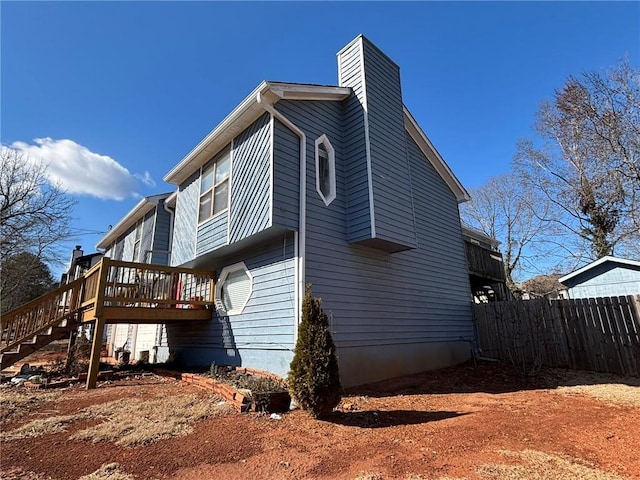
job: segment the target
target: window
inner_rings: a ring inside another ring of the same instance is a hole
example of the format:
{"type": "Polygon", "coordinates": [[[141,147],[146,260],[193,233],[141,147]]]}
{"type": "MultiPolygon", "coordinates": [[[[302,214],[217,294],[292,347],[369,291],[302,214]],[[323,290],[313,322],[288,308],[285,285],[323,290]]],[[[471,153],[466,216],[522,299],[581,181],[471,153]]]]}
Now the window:
{"type": "Polygon", "coordinates": [[[136,224],[135,233],[135,238],[134,243],[133,256],[132,261],[134,262],[139,262],[140,246],[142,227],[142,221],[140,221],[136,224]]]}
{"type": "Polygon", "coordinates": [[[228,145],[210,161],[202,167],[200,179],[199,222],[204,221],[221,212],[228,208],[229,196],[229,176],[231,159],[230,158],[230,148],[228,145]]]}
{"type": "Polygon", "coordinates": [[[327,206],[336,198],[335,152],[326,134],[315,140],[316,187],[316,189],[323,201],[327,206]]]}
{"type": "Polygon", "coordinates": [[[216,295],[217,303],[223,307],[227,314],[241,314],[252,293],[252,276],[243,262],[223,268],[218,281],[216,284],[216,295]]]}

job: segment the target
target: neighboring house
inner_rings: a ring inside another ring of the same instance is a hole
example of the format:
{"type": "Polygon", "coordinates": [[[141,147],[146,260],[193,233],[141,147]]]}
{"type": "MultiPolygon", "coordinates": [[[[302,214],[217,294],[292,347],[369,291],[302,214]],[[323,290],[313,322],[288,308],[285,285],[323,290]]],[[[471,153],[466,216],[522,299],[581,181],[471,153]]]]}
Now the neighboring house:
{"type": "MultiPolygon", "coordinates": [[[[172,223],[172,212],[164,205],[170,194],[166,193],[144,198],[116,225],[108,231],[95,247],[104,250],[104,255],[114,260],[168,265],[172,223]]],[[[113,357],[118,350],[130,351],[132,360],[145,359],[152,362],[161,362],[167,360],[169,354],[164,324],[112,324],[107,326],[106,339],[108,354],[113,357]]]]}
{"type": "Polygon", "coordinates": [[[362,35],[338,52],[338,86],[269,82],[263,82],[163,178],[178,188],[165,203],[174,213],[170,265],[216,270],[216,308],[211,321],[167,324],[168,344],[185,365],[229,364],[256,367],[286,376],[293,356],[305,286],[311,283],[314,296],[320,297],[330,319],[343,385],[349,386],[457,363],[468,359],[473,330],[468,269],[457,203],[468,200],[468,194],[403,104],[398,66],[362,35]]]}
{"type": "Polygon", "coordinates": [[[499,241],[470,226],[462,224],[462,233],[465,244],[466,254],[469,273],[469,280],[474,302],[479,303],[507,300],[509,296],[505,281],[505,273],[502,255],[499,249],[499,241]]]}
{"type": "Polygon", "coordinates": [[[67,272],[62,273],[61,284],[67,284],[79,278],[88,270],[100,261],[103,255],[102,253],[96,252],[91,254],[85,255],[81,245],[76,245],[72,253],[67,272]]]}
{"type": "Polygon", "coordinates": [[[569,298],[583,298],[640,295],[640,262],[611,256],[605,256],[569,274],[559,278],[559,282],[566,286],[569,298]]]}

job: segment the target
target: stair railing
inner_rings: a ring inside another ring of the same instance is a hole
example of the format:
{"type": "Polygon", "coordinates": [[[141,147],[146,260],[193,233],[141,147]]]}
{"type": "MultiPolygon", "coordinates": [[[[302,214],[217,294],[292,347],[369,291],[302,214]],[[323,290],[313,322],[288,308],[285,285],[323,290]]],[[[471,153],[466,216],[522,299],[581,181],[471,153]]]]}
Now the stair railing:
{"type": "Polygon", "coordinates": [[[70,283],[63,285],[57,289],[27,303],[16,309],[6,313],[0,319],[0,353],[12,350],[21,343],[48,329],[59,324],[66,319],[70,321],[80,307],[81,293],[85,278],[80,278],[70,283]]]}

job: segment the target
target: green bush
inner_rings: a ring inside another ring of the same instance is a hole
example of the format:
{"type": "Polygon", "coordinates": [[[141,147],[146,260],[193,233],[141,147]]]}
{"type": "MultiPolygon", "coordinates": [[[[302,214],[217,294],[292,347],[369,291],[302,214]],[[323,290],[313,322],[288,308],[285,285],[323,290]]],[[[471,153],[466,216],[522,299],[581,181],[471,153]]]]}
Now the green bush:
{"type": "Polygon", "coordinates": [[[290,367],[288,378],[288,383],[291,394],[301,408],[308,411],[316,418],[321,418],[331,413],[340,400],[341,396],[341,389],[337,359],[335,353],[335,347],[329,329],[328,319],[322,308],[320,299],[312,297],[310,284],[308,285],[302,307],[302,318],[300,323],[294,357],[290,367]]]}

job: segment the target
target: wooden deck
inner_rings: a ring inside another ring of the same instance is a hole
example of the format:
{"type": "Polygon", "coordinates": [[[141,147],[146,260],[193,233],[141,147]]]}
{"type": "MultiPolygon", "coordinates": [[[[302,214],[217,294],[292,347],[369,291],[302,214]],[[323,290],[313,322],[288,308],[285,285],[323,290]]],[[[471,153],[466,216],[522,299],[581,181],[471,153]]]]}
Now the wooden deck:
{"type": "Polygon", "coordinates": [[[214,301],[215,272],[157,265],[117,261],[104,258],[80,278],[3,315],[0,321],[0,355],[11,354],[17,361],[22,344],[31,344],[36,335],[42,337],[63,325],[94,322],[92,352],[86,388],[95,388],[101,343],[106,323],[161,323],[211,320],[214,301]]]}

